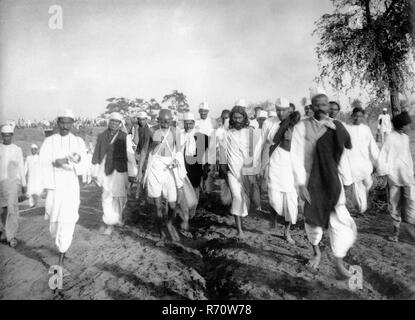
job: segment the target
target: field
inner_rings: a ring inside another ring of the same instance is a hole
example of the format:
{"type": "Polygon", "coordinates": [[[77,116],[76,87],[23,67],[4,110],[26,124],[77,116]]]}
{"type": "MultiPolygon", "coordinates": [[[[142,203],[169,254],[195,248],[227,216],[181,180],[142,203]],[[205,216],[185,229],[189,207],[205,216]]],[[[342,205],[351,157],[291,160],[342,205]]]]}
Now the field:
{"type": "MultiPolygon", "coordinates": [[[[81,195],[80,219],[76,227],[73,242],[68,254],[67,267],[71,275],[64,278],[63,290],[57,294],[48,288],[49,266],[57,263],[57,252],[48,231],[48,224],[44,219],[44,207],[29,209],[25,202],[21,203],[21,216],[18,236],[19,244],[15,249],[0,243],[0,299],[288,299],[407,299],[414,297],[415,271],[415,246],[404,227],[398,244],[386,240],[392,228],[383,191],[377,188],[370,195],[372,207],[365,215],[359,215],[351,210],[358,227],[358,240],[345,259],[348,265],[360,265],[363,270],[363,290],[351,291],[345,282],[336,280],[332,256],[327,235],[323,237],[322,246],[323,258],[317,274],[304,267],[312,249],[305,237],[303,221],[301,217],[292,234],[297,245],[291,245],[283,240],[281,223],[277,229],[270,230],[270,215],[265,192],[262,198],[264,213],[251,213],[245,220],[246,239],[237,240],[233,217],[229,216],[227,208],[220,205],[218,187],[211,204],[203,197],[196,215],[190,222],[193,239],[182,237],[181,244],[168,244],[163,247],[156,246],[157,238],[152,220],[153,208],[142,200],[129,199],[125,213],[127,224],[117,229],[111,236],[101,235],[98,230],[102,223],[101,192],[96,186],[89,185],[82,188],[81,195]]],[[[16,143],[23,147],[27,156],[31,142],[42,142],[42,131],[16,131],[16,143]]],[[[83,134],[85,139],[92,139],[101,128],[83,134]]]]}

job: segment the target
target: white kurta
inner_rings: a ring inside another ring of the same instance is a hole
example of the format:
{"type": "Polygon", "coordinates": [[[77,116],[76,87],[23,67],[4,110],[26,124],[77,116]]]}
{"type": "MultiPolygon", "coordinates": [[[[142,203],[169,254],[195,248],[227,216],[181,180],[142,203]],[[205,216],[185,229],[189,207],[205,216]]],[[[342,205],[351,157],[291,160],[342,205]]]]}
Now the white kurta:
{"type": "Polygon", "coordinates": [[[80,189],[78,176],[82,175],[85,182],[86,177],[86,145],[82,138],[74,136],[70,132],[67,136],[63,136],[56,134],[46,138],[40,150],[40,157],[42,168],[43,185],[47,192],[47,196],[45,206],[45,219],[50,220],[50,231],[60,252],[66,252],[71,244],[75,225],[79,218],[78,212],[80,203],[80,189]],[[55,160],[67,157],[74,153],[80,155],[80,162],[76,164],[72,162],[62,168],[56,168],[51,165],[55,160]]]}
{"type": "Polygon", "coordinates": [[[135,151],[133,147],[134,146],[133,139],[133,135],[129,133],[126,137],[127,159],[128,157],[128,176],[131,177],[136,177],[138,172],[138,169],[135,157],[135,151]]]}
{"type": "Polygon", "coordinates": [[[392,129],[391,119],[389,114],[380,114],[378,118],[378,128],[381,132],[382,133],[390,133],[392,129]],[[379,124],[379,123],[381,119],[383,123],[379,124]]]}
{"type": "Polygon", "coordinates": [[[369,127],[363,123],[359,125],[345,125],[351,137],[352,149],[343,151],[351,169],[352,198],[353,202],[361,213],[365,212],[367,209],[367,195],[373,183],[371,175],[376,164],[379,154],[379,150],[375,140],[369,127]]]}
{"type": "Polygon", "coordinates": [[[24,171],[23,154],[21,148],[13,144],[8,145],[0,144],[0,211],[3,207],[7,207],[7,215],[5,224],[4,226],[0,220],[0,227],[1,231],[5,231],[6,237],[8,241],[12,240],[16,235],[18,228],[18,220],[19,216],[18,207],[18,195],[20,186],[26,186],[26,181],[24,171]]]}
{"type": "Polygon", "coordinates": [[[230,129],[226,134],[226,149],[228,168],[229,166],[228,179],[229,185],[232,195],[232,203],[231,214],[243,217],[248,215],[249,206],[250,200],[248,194],[250,193],[246,189],[247,183],[244,184],[244,176],[259,174],[260,168],[260,161],[261,147],[262,143],[260,133],[252,129],[244,128],[240,130],[230,129]]]}
{"type": "Polygon", "coordinates": [[[25,173],[27,176],[27,193],[29,196],[34,195],[39,195],[43,192],[42,181],[42,170],[40,160],[40,156],[37,154],[33,155],[29,155],[26,159],[24,169],[25,167],[25,173]]]}
{"type": "MultiPolygon", "coordinates": [[[[326,132],[327,128],[324,121],[318,121],[312,116],[301,121],[294,127],[291,146],[291,155],[293,167],[294,178],[296,187],[301,185],[307,186],[312,167],[316,144],[319,138],[326,132]]],[[[345,160],[347,158],[343,156],[339,164],[339,177],[342,184],[341,194],[335,207],[329,218],[329,231],[331,248],[335,257],[343,258],[356,240],[357,234],[356,226],[345,205],[345,198],[343,184],[345,184],[344,179],[350,180],[350,168],[345,160]]],[[[322,238],[323,232],[323,228],[305,223],[305,229],[309,240],[312,245],[318,245],[322,238]]]]}

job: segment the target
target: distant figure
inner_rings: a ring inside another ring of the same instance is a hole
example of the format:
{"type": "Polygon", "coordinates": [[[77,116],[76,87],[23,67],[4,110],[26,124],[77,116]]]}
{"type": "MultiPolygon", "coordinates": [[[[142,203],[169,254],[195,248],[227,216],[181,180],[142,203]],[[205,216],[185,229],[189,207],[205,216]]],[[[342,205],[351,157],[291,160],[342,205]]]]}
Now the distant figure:
{"type": "Polygon", "coordinates": [[[330,107],[329,116],[333,119],[337,119],[338,116],[340,112],[340,104],[335,101],[330,101],[329,103],[330,107]]]}
{"type": "Polygon", "coordinates": [[[1,208],[0,231],[1,241],[7,241],[11,247],[15,247],[17,244],[16,235],[18,230],[19,222],[18,200],[19,190],[21,187],[24,194],[26,191],[26,181],[24,171],[23,153],[20,147],[12,143],[14,128],[8,124],[1,127],[1,134],[3,142],[0,146],[0,204],[1,208]]]}
{"type": "Polygon", "coordinates": [[[312,105],[305,105],[304,108],[304,117],[302,118],[307,118],[313,116],[314,112],[313,113],[312,105]]]}
{"type": "Polygon", "coordinates": [[[29,198],[29,203],[30,207],[36,206],[37,202],[40,197],[43,190],[42,185],[42,172],[39,154],[38,153],[38,146],[35,144],[31,144],[31,152],[32,154],[27,157],[25,163],[25,174],[27,177],[27,194],[29,198]]]}
{"type": "Polygon", "coordinates": [[[262,129],[263,125],[265,121],[268,117],[268,113],[266,111],[262,110],[260,110],[257,115],[256,120],[258,123],[258,129],[262,129]]]}
{"type": "Polygon", "coordinates": [[[387,108],[383,108],[382,112],[383,113],[379,115],[378,120],[378,126],[377,128],[381,138],[381,144],[383,145],[388,134],[390,134],[392,127],[390,115],[387,112],[387,108]]]}
{"type": "Polygon", "coordinates": [[[393,221],[394,233],[389,237],[389,241],[398,242],[400,229],[402,220],[412,225],[412,229],[410,233],[414,235],[415,215],[415,185],[413,165],[413,160],[411,155],[410,140],[408,134],[410,130],[411,119],[407,112],[403,112],[392,119],[394,129],[386,138],[379,155],[378,164],[378,172],[379,176],[387,176],[389,191],[389,210],[393,221]]]}

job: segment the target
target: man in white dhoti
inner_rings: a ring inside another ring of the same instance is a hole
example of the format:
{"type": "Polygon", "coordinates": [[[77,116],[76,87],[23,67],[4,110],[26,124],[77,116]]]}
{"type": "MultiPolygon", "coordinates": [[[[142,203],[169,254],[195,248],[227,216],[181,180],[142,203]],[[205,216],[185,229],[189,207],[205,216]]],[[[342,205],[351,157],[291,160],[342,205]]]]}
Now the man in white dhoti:
{"type": "Polygon", "coordinates": [[[235,106],[230,113],[230,128],[226,134],[226,157],[228,169],[228,181],[232,196],[232,201],[231,214],[235,216],[235,220],[238,237],[244,237],[242,222],[242,218],[248,216],[253,188],[256,183],[260,168],[261,140],[260,132],[256,131],[249,127],[249,120],[244,108],[239,106],[235,106]]]}
{"type": "Polygon", "coordinates": [[[133,122],[129,119],[126,119],[125,123],[126,135],[127,133],[126,140],[126,144],[128,163],[128,179],[130,184],[129,186],[130,192],[132,189],[133,184],[135,181],[138,173],[136,159],[135,154],[136,146],[133,140],[134,138],[133,122]]]}
{"type": "Polygon", "coordinates": [[[408,134],[410,130],[411,119],[407,112],[403,112],[392,119],[394,129],[387,137],[383,145],[379,155],[377,169],[379,176],[387,176],[389,191],[389,209],[393,222],[394,231],[392,235],[388,239],[394,242],[398,242],[400,228],[402,221],[409,223],[412,227],[410,234],[414,235],[415,215],[415,185],[413,163],[410,146],[410,140],[408,134]]]}
{"type": "Polygon", "coordinates": [[[345,150],[345,154],[351,170],[352,186],[352,199],[353,203],[360,213],[364,213],[367,209],[368,205],[367,200],[368,193],[373,184],[372,176],[379,154],[379,150],[375,140],[370,129],[367,125],[363,123],[365,111],[359,107],[355,107],[352,112],[352,124],[345,126],[349,133],[351,138],[352,146],[352,150],[345,150]]]}
{"type": "Polygon", "coordinates": [[[78,213],[80,202],[80,182],[78,177],[82,176],[82,183],[86,182],[85,168],[86,150],[86,145],[82,138],[75,136],[70,132],[74,122],[74,116],[72,110],[66,109],[58,114],[57,123],[60,132],[47,137],[44,141],[40,151],[40,159],[42,167],[43,185],[47,192],[45,207],[45,219],[49,221],[49,229],[51,234],[60,253],[59,260],[59,265],[63,266],[65,255],[71,244],[76,223],[80,217],[78,213]]]}
{"type": "Polygon", "coordinates": [[[204,178],[202,182],[202,190],[209,196],[213,190],[213,185],[214,175],[216,163],[216,145],[214,135],[215,130],[217,127],[216,121],[208,116],[210,108],[209,104],[206,102],[202,102],[199,106],[200,119],[196,120],[195,125],[195,130],[209,137],[208,149],[205,155],[203,164],[205,173],[204,178]]]}
{"type": "Polygon", "coordinates": [[[307,265],[317,270],[321,259],[321,254],[319,246],[323,233],[323,228],[328,228],[329,232],[331,248],[336,259],[335,262],[338,273],[342,278],[349,278],[352,274],[344,267],[343,259],[355,241],[357,233],[355,224],[346,208],[342,176],[348,173],[341,168],[340,161],[344,147],[351,148],[350,137],[341,123],[328,117],[329,109],[328,97],[323,93],[316,92],[312,97],[312,104],[314,115],[299,122],[294,128],[291,147],[291,153],[293,164],[295,183],[300,196],[305,202],[304,212],[305,222],[305,229],[309,240],[312,245],[314,254],[307,265]]]}
{"type": "Polygon", "coordinates": [[[13,127],[9,125],[3,125],[1,129],[1,134],[3,142],[0,146],[0,204],[1,210],[0,233],[1,241],[7,241],[11,247],[15,247],[17,244],[16,235],[18,230],[19,222],[18,200],[19,190],[21,187],[24,194],[26,191],[26,181],[24,171],[23,153],[20,147],[12,143],[12,139],[14,131],[13,127]]]}
{"type": "Polygon", "coordinates": [[[158,120],[160,128],[154,131],[150,148],[150,153],[146,173],[144,179],[144,183],[146,184],[149,198],[153,198],[156,206],[156,222],[160,238],[159,244],[162,245],[165,239],[163,211],[162,204],[162,196],[168,201],[168,218],[166,224],[168,234],[173,241],[179,241],[180,239],[176,229],[173,224],[176,212],[177,190],[183,187],[179,178],[173,170],[179,166],[179,160],[177,157],[183,157],[182,153],[177,154],[178,148],[176,138],[176,133],[174,128],[170,126],[172,119],[171,111],[167,109],[163,109],[159,112],[158,120]]]}
{"type": "Polygon", "coordinates": [[[122,214],[127,202],[128,176],[128,162],[126,142],[126,133],[121,130],[122,122],[123,118],[121,114],[114,112],[109,116],[109,122],[108,129],[99,135],[97,141],[92,160],[93,167],[93,178],[103,190],[102,197],[103,217],[103,221],[105,225],[104,234],[110,235],[115,225],[123,225],[123,218],[122,214]]]}
{"type": "Polygon", "coordinates": [[[37,202],[40,197],[43,190],[42,183],[42,173],[39,154],[38,155],[39,150],[37,144],[31,144],[31,154],[26,158],[24,167],[25,175],[27,179],[27,195],[29,198],[29,206],[34,207],[37,203],[37,202]]]}
{"type": "Polygon", "coordinates": [[[293,172],[290,154],[290,149],[292,128],[299,121],[300,117],[299,112],[295,113],[290,119],[291,112],[288,99],[280,97],[276,103],[276,108],[278,117],[273,120],[267,128],[262,132],[263,146],[265,146],[264,140],[269,146],[268,151],[270,155],[268,167],[268,195],[270,204],[274,212],[273,222],[272,226],[276,227],[276,219],[277,215],[283,216],[285,221],[285,226],[284,237],[290,243],[294,244],[295,242],[292,238],[290,232],[291,225],[296,224],[298,213],[298,196],[295,188],[293,172]]]}
{"type": "Polygon", "coordinates": [[[377,131],[378,129],[378,134],[380,134],[381,140],[381,144],[383,144],[384,143],[387,136],[391,132],[392,128],[391,120],[390,116],[387,112],[387,108],[383,108],[382,113],[379,115],[378,120],[378,124],[377,131]]]}

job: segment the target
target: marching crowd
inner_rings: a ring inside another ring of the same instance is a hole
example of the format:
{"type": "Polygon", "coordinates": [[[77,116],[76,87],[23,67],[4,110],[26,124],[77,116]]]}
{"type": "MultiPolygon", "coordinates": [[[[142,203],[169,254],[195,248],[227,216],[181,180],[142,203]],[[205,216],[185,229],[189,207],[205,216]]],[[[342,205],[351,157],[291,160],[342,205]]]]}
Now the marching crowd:
{"type": "Polygon", "coordinates": [[[165,240],[180,241],[179,230],[184,236],[189,235],[189,225],[198,205],[201,192],[211,200],[214,178],[220,179],[222,202],[230,204],[230,212],[234,217],[238,237],[244,238],[243,218],[252,210],[261,210],[260,194],[267,191],[274,218],[279,215],[285,219],[284,237],[290,244],[295,245],[289,229],[297,222],[299,211],[305,218],[305,233],[314,251],[308,265],[316,270],[321,258],[319,246],[324,230],[327,229],[338,275],[346,279],[352,276],[343,263],[343,259],[356,240],[357,227],[346,206],[346,190],[350,189],[351,200],[358,211],[363,214],[368,208],[367,197],[373,183],[372,176],[374,172],[387,181],[389,209],[393,225],[389,240],[398,241],[401,221],[415,225],[415,184],[408,132],[411,120],[407,112],[402,112],[391,119],[385,108],[378,120],[378,131],[381,142],[380,151],[370,128],[364,123],[365,110],[359,107],[352,109],[350,125],[336,119],[340,111],[340,105],[318,90],[311,95],[311,104],[306,106],[303,118],[288,99],[279,98],[272,113],[256,108],[254,120],[248,118],[245,100],[238,100],[231,109],[222,111],[219,125],[209,115],[209,105],[205,102],[199,105],[199,120],[191,112],[184,113],[181,119],[174,118],[170,109],[160,109],[157,125],[150,126],[148,113],[141,111],[136,115],[134,123],[115,112],[110,115],[107,129],[98,136],[94,151],[87,147],[83,139],[71,133],[76,118],[71,110],[65,109],[57,115],[58,132],[46,138],[40,149],[34,144],[31,148],[32,154],[24,161],[21,148],[12,143],[14,128],[10,125],[2,125],[1,132],[3,142],[0,146],[0,172],[1,238],[13,247],[17,245],[16,235],[18,228],[18,197],[21,186],[28,196],[30,205],[35,206],[42,192],[46,189],[45,215],[49,222],[49,230],[60,253],[59,264],[63,265],[65,255],[71,244],[75,227],[79,217],[80,185],[93,182],[102,189],[103,233],[110,235],[116,226],[123,225],[123,211],[127,202],[127,195],[133,183],[137,184],[137,198],[155,204],[154,216],[161,246],[165,240]],[[176,225],[176,217],[180,217],[181,226],[176,225]]]}

